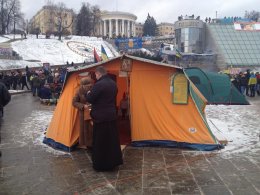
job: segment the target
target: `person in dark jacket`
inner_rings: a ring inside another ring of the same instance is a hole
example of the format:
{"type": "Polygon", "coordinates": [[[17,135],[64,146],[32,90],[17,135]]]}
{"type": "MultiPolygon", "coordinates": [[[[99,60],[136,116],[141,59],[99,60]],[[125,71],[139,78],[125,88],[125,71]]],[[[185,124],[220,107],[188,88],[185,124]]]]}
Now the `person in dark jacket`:
{"type": "Polygon", "coordinates": [[[241,94],[245,95],[244,94],[244,93],[248,84],[247,82],[247,78],[245,76],[241,71],[239,75],[239,80],[240,90],[241,94]]]}
{"type": "Polygon", "coordinates": [[[245,76],[247,80],[246,93],[247,96],[249,96],[249,84],[248,86],[249,79],[251,75],[250,73],[250,69],[247,69],[245,76]]]}
{"type": "Polygon", "coordinates": [[[22,91],[24,88],[25,87],[26,87],[28,91],[29,89],[29,88],[27,84],[26,78],[26,74],[24,72],[21,77],[21,80],[20,80],[22,87],[22,91]]]}
{"type": "Polygon", "coordinates": [[[41,81],[38,75],[36,74],[35,73],[34,78],[33,76],[31,83],[32,81],[32,90],[33,96],[38,95],[41,85],[41,81]]]}
{"type": "Polygon", "coordinates": [[[3,82],[0,81],[0,118],[3,117],[4,113],[4,106],[5,106],[9,103],[11,99],[11,95],[3,82]]]}
{"type": "Polygon", "coordinates": [[[38,96],[42,99],[52,99],[52,95],[50,87],[48,84],[45,84],[44,86],[40,88],[38,96]]]}
{"type": "Polygon", "coordinates": [[[122,155],[116,121],[117,119],[116,104],[117,88],[116,84],[107,74],[106,69],[102,66],[98,66],[95,71],[96,78],[97,80],[92,89],[87,93],[86,98],[88,102],[92,104],[91,117],[93,121],[93,147],[92,156],[93,168],[98,171],[108,171],[112,170],[117,166],[123,164],[122,155]]]}

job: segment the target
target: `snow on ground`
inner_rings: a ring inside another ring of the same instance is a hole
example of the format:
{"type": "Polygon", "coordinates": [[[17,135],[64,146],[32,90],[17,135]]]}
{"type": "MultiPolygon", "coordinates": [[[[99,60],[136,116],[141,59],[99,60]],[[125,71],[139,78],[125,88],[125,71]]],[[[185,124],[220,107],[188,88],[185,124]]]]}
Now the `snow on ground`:
{"type": "MultiPolygon", "coordinates": [[[[240,155],[249,157],[249,158],[260,152],[260,128],[259,124],[260,112],[260,96],[250,100],[251,105],[210,105],[206,107],[206,117],[213,134],[220,133],[229,141],[225,148],[215,152],[220,153],[223,157],[228,158],[235,155],[240,156],[240,155]]],[[[55,106],[45,106],[45,110],[34,111],[28,118],[24,119],[24,128],[29,129],[35,129],[31,131],[25,131],[28,137],[34,136],[34,144],[38,145],[42,145],[46,150],[52,153],[59,154],[63,155],[64,153],[53,149],[49,147],[42,143],[44,137],[44,133],[50,122],[52,117],[55,106]]]]}
{"type": "Polygon", "coordinates": [[[13,50],[17,52],[24,60],[38,60],[44,62],[48,62],[52,65],[66,64],[66,62],[82,63],[85,61],[94,61],[93,54],[94,47],[100,56],[101,54],[101,45],[103,45],[109,58],[114,57],[114,52],[113,54],[107,45],[101,38],[92,37],[88,37],[72,36],[68,38],[61,41],[54,39],[41,39],[43,38],[36,39],[35,35],[28,35],[27,38],[19,41],[12,42],[12,46],[13,50]]]}
{"type": "Polygon", "coordinates": [[[259,153],[260,151],[260,98],[258,95],[257,97],[249,99],[251,105],[232,105],[228,106],[224,105],[210,105],[206,107],[206,113],[207,119],[213,133],[220,133],[229,141],[226,147],[220,151],[227,157],[232,154],[240,155],[246,153],[249,155],[255,153],[259,153]]]}
{"type": "Polygon", "coordinates": [[[12,60],[0,59],[0,71],[1,69],[3,70],[7,69],[11,70],[9,69],[25,68],[26,66],[31,67],[40,67],[42,66],[41,62],[30,62],[23,60],[12,60]]]}
{"type": "MultiPolygon", "coordinates": [[[[94,37],[78,36],[69,36],[64,38],[60,41],[55,37],[52,36],[50,39],[46,39],[44,35],[39,35],[39,38],[37,40],[36,35],[28,35],[26,39],[18,40],[11,42],[12,49],[24,60],[8,60],[0,59],[0,70],[4,69],[25,68],[25,66],[31,67],[35,67],[42,66],[41,62],[48,62],[52,65],[62,65],[68,62],[71,64],[71,62],[76,63],[90,62],[94,62],[94,56],[93,52],[95,47],[98,54],[101,55],[101,46],[102,44],[109,58],[111,58],[119,55],[117,51],[108,43],[101,38],[94,37]]],[[[0,37],[0,43],[10,40],[7,38],[13,39],[14,35],[7,35],[4,37],[0,37]]],[[[22,35],[15,35],[16,39],[20,39],[22,35]]]]}
{"type": "Polygon", "coordinates": [[[11,39],[1,36],[0,37],[0,43],[6,42],[10,40],[11,39]]]}
{"type": "MultiPolygon", "coordinates": [[[[29,117],[25,118],[23,123],[22,123],[20,128],[24,128],[27,130],[23,131],[23,132],[22,136],[26,139],[21,139],[16,141],[18,142],[22,140],[23,140],[25,144],[29,142],[28,140],[32,140],[34,144],[35,145],[39,145],[43,147],[46,151],[52,153],[56,155],[60,155],[69,154],[66,152],[54,149],[44,144],[43,143],[43,138],[44,140],[46,130],[51,120],[53,113],[54,106],[44,106],[44,110],[33,111],[29,117]]],[[[19,143],[22,144],[24,143],[19,143]]]]}

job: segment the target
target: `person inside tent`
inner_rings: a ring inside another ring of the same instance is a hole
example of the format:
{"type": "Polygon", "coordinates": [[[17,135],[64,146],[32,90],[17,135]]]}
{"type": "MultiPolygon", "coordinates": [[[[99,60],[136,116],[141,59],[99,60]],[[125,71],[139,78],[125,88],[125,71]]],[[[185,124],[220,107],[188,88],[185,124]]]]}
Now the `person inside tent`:
{"type": "Polygon", "coordinates": [[[107,70],[102,66],[98,66],[95,71],[96,78],[97,80],[92,89],[87,93],[86,98],[88,102],[92,104],[91,116],[93,120],[93,145],[92,156],[93,168],[97,171],[110,171],[119,165],[123,164],[122,153],[121,151],[119,137],[117,128],[117,124],[116,99],[118,89],[116,84],[107,74],[107,70]]]}
{"type": "Polygon", "coordinates": [[[123,97],[120,102],[120,107],[122,115],[122,119],[126,119],[126,115],[128,110],[128,98],[125,92],[123,95],[123,97]]]}
{"type": "Polygon", "coordinates": [[[87,102],[85,95],[91,88],[93,84],[93,80],[89,77],[81,78],[79,90],[76,93],[72,101],[73,106],[79,110],[80,130],[79,141],[78,148],[85,149],[91,149],[92,147],[92,138],[93,134],[92,125],[90,114],[89,104],[87,102]]]}

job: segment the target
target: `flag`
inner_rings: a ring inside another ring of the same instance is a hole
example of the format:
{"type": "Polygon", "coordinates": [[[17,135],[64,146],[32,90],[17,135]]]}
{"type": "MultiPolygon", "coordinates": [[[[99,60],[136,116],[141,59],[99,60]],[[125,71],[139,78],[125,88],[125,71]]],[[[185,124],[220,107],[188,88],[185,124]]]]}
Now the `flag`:
{"type": "Polygon", "coordinates": [[[108,57],[104,48],[102,44],[101,47],[101,55],[102,61],[108,60],[108,57]]]}
{"type": "Polygon", "coordinates": [[[101,61],[100,57],[97,53],[94,47],[94,62],[96,63],[101,61]]]}
{"type": "Polygon", "coordinates": [[[182,54],[180,52],[176,47],[175,50],[175,54],[178,58],[182,58],[182,54]]]}

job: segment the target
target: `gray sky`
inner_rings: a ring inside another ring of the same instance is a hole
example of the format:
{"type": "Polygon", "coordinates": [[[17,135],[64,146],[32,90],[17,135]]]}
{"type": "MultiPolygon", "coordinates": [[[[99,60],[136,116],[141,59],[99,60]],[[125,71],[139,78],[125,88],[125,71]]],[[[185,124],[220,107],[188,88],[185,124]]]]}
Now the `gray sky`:
{"type": "MultiPolygon", "coordinates": [[[[148,12],[155,19],[157,24],[163,22],[167,22],[174,23],[180,15],[190,15],[194,14],[195,17],[199,16],[203,19],[207,17],[215,18],[217,13],[217,17],[232,16],[239,16],[243,17],[246,10],[249,11],[255,10],[256,11],[260,11],[260,0],[193,0],[90,0],[86,1],[80,0],[52,0],[53,3],[63,2],[68,8],[72,8],[76,13],[78,13],[83,2],[87,2],[93,5],[98,5],[101,10],[130,12],[137,16],[137,22],[144,23],[147,17],[148,12]]],[[[22,11],[27,19],[30,19],[42,6],[46,4],[47,0],[20,0],[22,7],[22,11]]]]}

